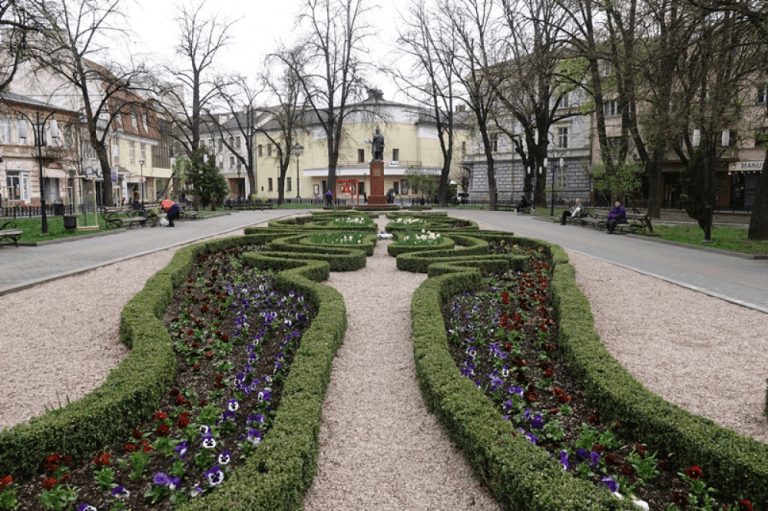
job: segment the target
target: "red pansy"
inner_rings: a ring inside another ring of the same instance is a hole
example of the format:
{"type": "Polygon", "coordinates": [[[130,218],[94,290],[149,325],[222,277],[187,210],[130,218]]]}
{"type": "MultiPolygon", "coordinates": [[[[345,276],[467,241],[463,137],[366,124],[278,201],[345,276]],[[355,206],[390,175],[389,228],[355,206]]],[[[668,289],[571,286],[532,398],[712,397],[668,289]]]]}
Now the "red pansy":
{"type": "Polygon", "coordinates": [[[165,420],[167,417],[167,413],[166,413],[162,411],[158,411],[154,416],[155,420],[160,421],[165,420]]]}
{"type": "Polygon", "coordinates": [[[44,490],[51,491],[53,487],[57,482],[57,478],[52,477],[51,478],[45,479],[42,486],[44,490]]]}
{"type": "Polygon", "coordinates": [[[694,465],[686,469],[685,473],[690,479],[694,480],[698,480],[703,474],[701,467],[700,468],[698,465],[694,465]]]}
{"type": "Polygon", "coordinates": [[[1,490],[6,486],[13,484],[13,479],[11,475],[8,475],[0,479],[0,490],[1,490]]]}

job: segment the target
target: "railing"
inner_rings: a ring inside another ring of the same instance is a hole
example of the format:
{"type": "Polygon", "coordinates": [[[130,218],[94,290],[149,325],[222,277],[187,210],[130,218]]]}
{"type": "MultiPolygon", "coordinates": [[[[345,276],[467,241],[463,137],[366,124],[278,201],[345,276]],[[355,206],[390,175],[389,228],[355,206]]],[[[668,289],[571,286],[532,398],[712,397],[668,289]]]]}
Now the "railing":
{"type": "MultiPolygon", "coordinates": [[[[15,218],[30,218],[42,216],[42,208],[39,206],[13,206],[11,207],[4,207],[0,208],[0,217],[15,218]]],[[[81,204],[76,209],[75,205],[55,204],[46,204],[46,216],[58,216],[80,214],[85,213],[86,205],[81,204]]],[[[88,214],[94,211],[93,205],[87,206],[88,214]]]]}

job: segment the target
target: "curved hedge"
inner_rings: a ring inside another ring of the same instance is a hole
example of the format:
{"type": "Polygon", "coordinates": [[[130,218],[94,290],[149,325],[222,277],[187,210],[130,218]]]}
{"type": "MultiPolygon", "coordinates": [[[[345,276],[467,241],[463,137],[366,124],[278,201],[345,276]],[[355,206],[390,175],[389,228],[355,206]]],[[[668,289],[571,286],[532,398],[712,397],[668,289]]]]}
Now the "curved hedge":
{"type": "MultiPolygon", "coordinates": [[[[472,383],[461,375],[448,350],[440,305],[452,295],[476,288],[479,281],[478,269],[498,271],[504,268],[497,256],[459,257],[460,249],[452,259],[449,254],[440,254],[430,266],[427,259],[438,252],[420,253],[421,264],[410,266],[412,271],[428,271],[430,278],[413,294],[412,313],[417,373],[425,401],[442,420],[455,442],[461,446],[475,469],[500,501],[513,508],[550,510],[575,509],[633,509],[630,503],[613,500],[604,490],[586,487],[563,471],[562,467],[524,439],[514,437],[511,426],[472,383]]],[[[683,464],[697,464],[705,468],[708,482],[715,483],[723,499],[749,498],[762,509],[768,505],[768,447],[753,439],[718,426],[708,419],[694,415],[663,400],[643,387],[606,350],[594,328],[590,304],[575,282],[575,271],[561,247],[544,242],[495,233],[480,232],[467,237],[503,240],[529,247],[542,246],[552,254],[554,265],[552,288],[554,305],[559,319],[559,343],[574,374],[584,384],[587,400],[603,417],[619,421],[653,450],[676,453],[683,464]]],[[[509,264],[525,265],[521,258],[509,258],[509,264]]],[[[401,258],[414,258],[414,253],[398,256],[398,268],[401,258]]]]}

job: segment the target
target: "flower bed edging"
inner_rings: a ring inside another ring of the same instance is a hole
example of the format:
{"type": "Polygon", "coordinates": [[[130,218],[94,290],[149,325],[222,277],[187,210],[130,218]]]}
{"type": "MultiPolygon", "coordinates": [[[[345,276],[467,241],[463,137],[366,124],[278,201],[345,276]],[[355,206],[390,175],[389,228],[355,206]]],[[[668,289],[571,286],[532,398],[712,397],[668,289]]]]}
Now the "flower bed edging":
{"type": "Polygon", "coordinates": [[[768,508],[768,447],[753,439],[717,425],[713,421],[693,414],[664,400],[649,391],[620,365],[604,346],[594,328],[590,304],[575,282],[575,269],[567,263],[567,255],[560,247],[552,246],[555,269],[552,282],[554,305],[559,317],[560,346],[569,363],[585,385],[585,393],[591,405],[596,407],[604,416],[619,421],[647,444],[650,449],[676,453],[684,464],[696,464],[706,468],[711,481],[718,481],[718,489],[725,498],[736,499],[746,494],[760,508],[768,508]]]}
{"type": "Polygon", "coordinates": [[[448,350],[447,338],[440,307],[443,301],[452,295],[479,287],[480,273],[471,262],[455,264],[453,273],[427,279],[414,293],[411,310],[417,375],[424,399],[431,411],[438,415],[451,437],[463,451],[473,468],[499,501],[509,507],[537,511],[637,509],[630,502],[618,500],[605,491],[581,480],[575,479],[563,470],[560,464],[521,436],[516,436],[512,423],[504,420],[492,404],[472,382],[461,375],[448,350]]]}

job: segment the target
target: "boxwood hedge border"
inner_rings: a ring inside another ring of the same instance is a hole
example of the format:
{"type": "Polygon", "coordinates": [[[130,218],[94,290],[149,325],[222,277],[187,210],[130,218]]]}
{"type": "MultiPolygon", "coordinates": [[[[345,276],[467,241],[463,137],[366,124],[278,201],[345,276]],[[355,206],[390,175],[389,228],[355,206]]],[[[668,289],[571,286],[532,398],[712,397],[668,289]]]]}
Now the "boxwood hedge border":
{"type": "MultiPolygon", "coordinates": [[[[514,436],[514,429],[470,381],[463,377],[450,356],[440,306],[452,295],[476,288],[481,271],[498,271],[504,265],[481,254],[474,263],[470,257],[447,261],[448,257],[441,255],[434,264],[426,267],[430,277],[417,290],[411,302],[417,374],[424,398],[431,410],[439,416],[452,438],[463,450],[479,476],[502,503],[514,509],[548,510],[577,509],[633,509],[602,492],[587,488],[562,470],[561,466],[525,439],[514,436]]],[[[498,233],[478,232],[466,236],[501,240],[531,248],[541,246],[552,256],[554,264],[552,284],[553,302],[559,321],[559,344],[571,368],[584,385],[586,398],[606,420],[618,421],[652,450],[676,453],[680,464],[702,466],[710,486],[716,486],[723,499],[749,498],[758,509],[768,507],[768,447],[753,439],[717,425],[710,420],[690,413],[664,400],[647,390],[609,354],[595,331],[590,304],[575,282],[575,271],[563,249],[543,241],[526,239],[498,233]]],[[[425,259],[438,252],[418,254],[425,259]]],[[[510,264],[524,264],[519,258],[510,264]]]]}

